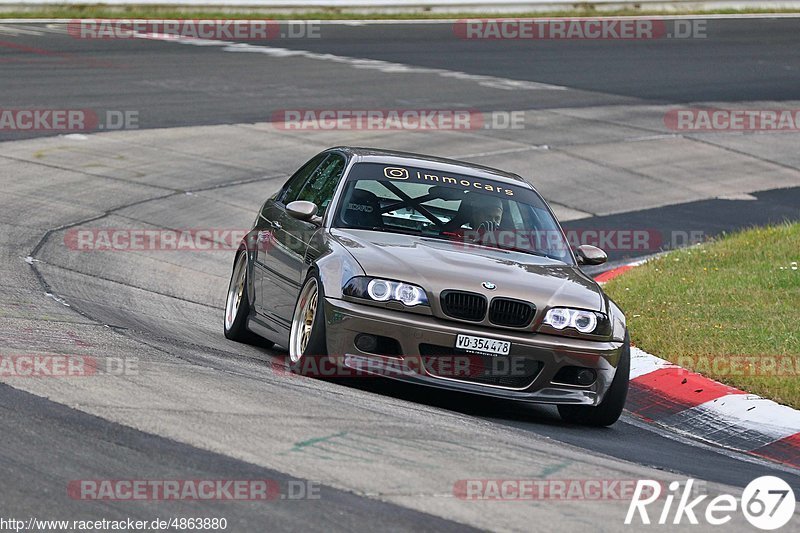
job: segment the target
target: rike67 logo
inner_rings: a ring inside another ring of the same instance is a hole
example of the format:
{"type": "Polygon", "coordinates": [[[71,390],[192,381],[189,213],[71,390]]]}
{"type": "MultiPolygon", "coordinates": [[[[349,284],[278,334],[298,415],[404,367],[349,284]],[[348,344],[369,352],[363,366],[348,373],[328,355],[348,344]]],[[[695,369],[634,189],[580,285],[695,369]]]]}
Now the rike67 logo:
{"type": "Polygon", "coordinates": [[[624,523],[627,525],[639,523],[647,525],[654,523],[661,525],[669,524],[676,525],[687,523],[698,526],[699,518],[711,525],[725,525],[731,521],[735,513],[740,511],[751,525],[761,530],[771,531],[785,526],[793,517],[796,505],[795,495],[789,484],[776,476],[762,476],[750,482],[744,490],[740,500],[729,494],[721,494],[707,501],[708,495],[702,495],[692,498],[694,479],[688,479],[683,486],[676,480],[667,485],[669,492],[663,497],[661,484],[653,480],[638,480],[624,523]],[[655,512],[651,523],[651,516],[648,511],[655,512]]]}

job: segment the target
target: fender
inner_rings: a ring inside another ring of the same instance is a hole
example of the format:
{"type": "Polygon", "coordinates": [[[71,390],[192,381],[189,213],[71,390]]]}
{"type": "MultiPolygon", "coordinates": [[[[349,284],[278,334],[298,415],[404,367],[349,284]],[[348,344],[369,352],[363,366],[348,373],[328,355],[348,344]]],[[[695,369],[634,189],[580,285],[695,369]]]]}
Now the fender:
{"type": "Polygon", "coordinates": [[[608,303],[609,318],[612,325],[612,336],[614,341],[620,342],[624,341],[626,337],[627,327],[626,318],[624,314],[614,301],[609,298],[608,303]]]}
{"type": "Polygon", "coordinates": [[[326,230],[320,230],[312,238],[311,245],[322,251],[306,272],[306,277],[310,268],[315,268],[323,285],[325,298],[342,299],[342,289],[349,279],[355,276],[366,275],[362,267],[346,249],[328,234],[326,230]]]}

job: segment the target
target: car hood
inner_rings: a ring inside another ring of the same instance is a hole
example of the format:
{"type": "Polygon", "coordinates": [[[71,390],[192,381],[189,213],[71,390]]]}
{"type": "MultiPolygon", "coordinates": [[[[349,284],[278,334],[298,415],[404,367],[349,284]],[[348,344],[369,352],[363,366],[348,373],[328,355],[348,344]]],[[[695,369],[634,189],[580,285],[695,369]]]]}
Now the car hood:
{"type": "Polygon", "coordinates": [[[499,296],[520,299],[534,303],[539,311],[556,305],[601,311],[605,311],[605,298],[599,286],[578,268],[547,258],[522,253],[469,245],[445,240],[365,230],[345,229],[332,229],[331,235],[350,252],[369,276],[381,277],[418,284],[435,297],[444,290],[454,289],[484,294],[489,299],[499,296]],[[483,281],[493,284],[497,287],[493,290],[484,288],[483,281]]]}

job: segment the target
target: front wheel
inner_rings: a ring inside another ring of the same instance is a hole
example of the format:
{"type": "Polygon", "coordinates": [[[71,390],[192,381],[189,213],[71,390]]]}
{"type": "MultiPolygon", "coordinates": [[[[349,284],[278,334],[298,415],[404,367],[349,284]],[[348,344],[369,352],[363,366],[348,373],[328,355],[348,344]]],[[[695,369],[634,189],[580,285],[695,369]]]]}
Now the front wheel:
{"type": "Polygon", "coordinates": [[[602,427],[614,424],[621,415],[626,401],[630,376],[630,336],[626,333],[623,349],[616,372],[608,391],[600,404],[596,406],[570,405],[559,405],[558,410],[561,417],[566,422],[583,425],[602,427]]]}
{"type": "Polygon", "coordinates": [[[312,274],[308,277],[301,290],[295,306],[291,326],[289,344],[289,355],[292,363],[298,363],[302,358],[326,355],[327,351],[325,327],[325,320],[323,307],[324,297],[321,283],[316,276],[312,274]]]}

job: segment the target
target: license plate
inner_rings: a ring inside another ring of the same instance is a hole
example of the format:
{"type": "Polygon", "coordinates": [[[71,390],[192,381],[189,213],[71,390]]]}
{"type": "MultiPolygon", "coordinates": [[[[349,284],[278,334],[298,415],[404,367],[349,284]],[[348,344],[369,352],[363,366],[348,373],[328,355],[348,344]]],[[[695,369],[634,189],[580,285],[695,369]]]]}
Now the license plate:
{"type": "Polygon", "coordinates": [[[455,348],[475,352],[497,355],[509,355],[511,342],[494,339],[460,334],[457,336],[455,348]]]}

